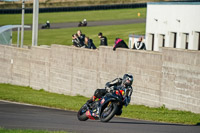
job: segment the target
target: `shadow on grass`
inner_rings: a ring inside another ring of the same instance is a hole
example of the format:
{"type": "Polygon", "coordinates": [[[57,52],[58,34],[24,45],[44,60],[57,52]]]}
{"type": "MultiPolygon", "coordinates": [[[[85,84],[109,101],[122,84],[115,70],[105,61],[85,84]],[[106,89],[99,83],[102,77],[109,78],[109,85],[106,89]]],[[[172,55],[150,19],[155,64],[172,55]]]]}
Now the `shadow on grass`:
{"type": "Polygon", "coordinates": [[[200,126],[200,122],[199,121],[196,125],[196,126],[200,126]]]}

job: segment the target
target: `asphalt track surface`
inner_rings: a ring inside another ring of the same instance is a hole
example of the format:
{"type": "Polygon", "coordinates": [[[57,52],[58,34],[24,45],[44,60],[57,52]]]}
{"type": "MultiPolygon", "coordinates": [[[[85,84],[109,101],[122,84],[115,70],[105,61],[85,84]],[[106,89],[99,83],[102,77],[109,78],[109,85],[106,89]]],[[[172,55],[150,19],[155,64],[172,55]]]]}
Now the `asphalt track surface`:
{"type": "Polygon", "coordinates": [[[136,120],[132,119],[120,118],[114,117],[111,121],[107,123],[103,123],[99,121],[88,120],[83,122],[78,120],[76,115],[77,113],[72,111],[68,111],[48,108],[29,105],[25,105],[4,101],[0,101],[0,127],[8,129],[29,129],[38,130],[61,131],[65,131],[79,133],[87,133],[91,132],[100,133],[153,133],[200,133],[200,126],[182,125],[178,124],[160,123],[148,121],[136,120]]]}
{"type": "MultiPolygon", "coordinates": [[[[142,18],[140,19],[136,19],[120,20],[116,20],[100,21],[92,21],[90,22],[89,20],[87,27],[98,26],[114,25],[132,24],[141,23],[146,23],[146,18],[142,18]]],[[[69,28],[78,27],[79,22],[69,22],[67,23],[52,23],[50,24],[51,28],[52,29],[56,29],[69,28]]],[[[38,29],[41,29],[42,25],[45,25],[43,24],[39,24],[38,27],[38,29]]],[[[31,26],[31,28],[29,29],[24,29],[27,30],[31,30],[32,28],[32,25],[28,25],[31,26]]],[[[15,30],[17,30],[16,28],[15,30]]]]}

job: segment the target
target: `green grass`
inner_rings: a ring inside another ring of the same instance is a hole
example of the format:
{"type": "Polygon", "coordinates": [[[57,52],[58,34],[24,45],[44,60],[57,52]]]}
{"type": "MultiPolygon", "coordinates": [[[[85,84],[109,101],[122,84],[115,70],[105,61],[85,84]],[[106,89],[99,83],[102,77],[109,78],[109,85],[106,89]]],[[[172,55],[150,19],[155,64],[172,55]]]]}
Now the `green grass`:
{"type": "Polygon", "coordinates": [[[37,130],[28,130],[14,129],[10,129],[0,128],[0,133],[66,133],[68,132],[60,131],[51,131],[37,130]]]}
{"type": "MultiPolygon", "coordinates": [[[[81,96],[70,96],[52,93],[47,92],[43,90],[34,90],[29,87],[18,86],[14,85],[6,84],[0,84],[0,99],[5,100],[14,101],[24,103],[28,103],[32,104],[45,106],[57,108],[61,109],[78,111],[81,106],[88,100],[88,98],[81,96]],[[71,102],[66,102],[69,101],[71,102]]],[[[122,117],[132,118],[137,119],[148,120],[164,122],[188,124],[196,125],[200,123],[200,114],[197,114],[185,111],[169,110],[163,106],[159,108],[152,108],[141,105],[129,105],[128,107],[124,107],[123,110],[122,117]]]]}
{"type": "MultiPolygon", "coordinates": [[[[143,23],[139,23],[141,24],[131,24],[123,25],[105,26],[87,27],[83,27],[79,28],[79,27],[74,28],[56,29],[49,29],[39,30],[38,37],[38,45],[46,45],[57,44],[68,45],[72,45],[72,37],[71,39],[72,34],[76,33],[78,29],[81,29],[83,33],[90,37],[93,41],[96,46],[99,46],[100,41],[97,35],[100,31],[106,36],[108,40],[108,44],[112,46],[116,37],[119,37],[125,40],[125,42],[128,42],[128,35],[132,33],[137,34],[145,34],[145,24],[143,23]]],[[[27,45],[31,45],[32,41],[31,39],[32,37],[32,31],[25,31],[24,38],[24,44],[27,45]]],[[[16,44],[17,42],[17,31],[15,32],[13,32],[13,44],[16,44]]]]}
{"type": "MultiPolygon", "coordinates": [[[[145,18],[146,16],[146,8],[136,8],[134,9],[127,9],[105,10],[89,11],[85,11],[69,12],[65,12],[47,13],[40,13],[39,16],[39,23],[42,24],[46,23],[47,20],[51,21],[49,22],[52,23],[56,23],[73,22],[77,22],[81,21],[86,18],[88,22],[91,21],[95,21],[114,20],[132,19],[141,18],[145,18]],[[137,14],[139,11],[141,14],[140,18],[139,16],[138,18],[137,14]]],[[[21,24],[21,14],[0,14],[0,25],[8,25],[21,24]]],[[[25,14],[25,24],[32,24],[32,14],[25,14]]]]}
{"type": "Polygon", "coordinates": [[[43,89],[39,90],[33,90],[32,88],[28,87],[17,86],[6,84],[0,84],[0,99],[12,101],[15,101],[25,103],[30,103],[32,104],[45,106],[58,108],[65,109],[74,110],[78,110],[82,104],[83,105],[87,100],[88,99],[82,96],[68,96],[59,94],[51,93],[44,91],[43,89]],[[68,102],[69,101],[71,102],[68,102]],[[78,101],[80,102],[77,102],[78,101]]]}

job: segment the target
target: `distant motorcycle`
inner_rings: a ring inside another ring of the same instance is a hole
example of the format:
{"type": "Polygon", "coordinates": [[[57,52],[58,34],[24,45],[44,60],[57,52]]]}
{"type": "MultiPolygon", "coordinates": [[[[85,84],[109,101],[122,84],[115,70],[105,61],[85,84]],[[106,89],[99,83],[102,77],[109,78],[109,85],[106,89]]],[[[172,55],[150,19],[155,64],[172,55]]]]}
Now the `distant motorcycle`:
{"type": "Polygon", "coordinates": [[[78,27],[83,27],[87,26],[87,22],[82,23],[84,22],[79,22],[78,27]]]}
{"type": "Polygon", "coordinates": [[[78,112],[77,116],[80,121],[85,121],[89,119],[95,120],[99,120],[102,122],[107,122],[111,120],[115,115],[121,115],[122,111],[123,103],[125,92],[125,90],[115,90],[112,92],[108,93],[103,97],[97,101],[95,101],[92,103],[88,104],[84,104],[80,109],[78,112]]]}
{"type": "Polygon", "coordinates": [[[48,20],[44,26],[43,24],[41,28],[44,29],[50,29],[50,22],[48,20]]]}

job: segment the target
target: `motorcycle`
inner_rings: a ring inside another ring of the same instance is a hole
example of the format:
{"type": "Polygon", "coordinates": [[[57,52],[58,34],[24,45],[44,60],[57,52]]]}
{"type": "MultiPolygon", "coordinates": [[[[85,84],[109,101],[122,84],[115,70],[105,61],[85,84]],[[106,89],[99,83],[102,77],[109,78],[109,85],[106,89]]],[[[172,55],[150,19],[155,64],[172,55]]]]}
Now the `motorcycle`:
{"type": "Polygon", "coordinates": [[[112,92],[108,93],[100,99],[89,104],[84,104],[80,109],[77,114],[78,119],[81,121],[85,121],[89,119],[95,120],[99,120],[102,122],[108,122],[116,115],[121,115],[122,111],[122,106],[123,108],[124,102],[125,90],[113,90],[112,92]]]}
{"type": "Polygon", "coordinates": [[[50,23],[48,23],[44,25],[43,24],[41,28],[44,29],[50,29],[50,23]]]}
{"type": "Polygon", "coordinates": [[[87,22],[83,23],[84,22],[79,22],[78,27],[83,27],[87,26],[87,22]]]}

